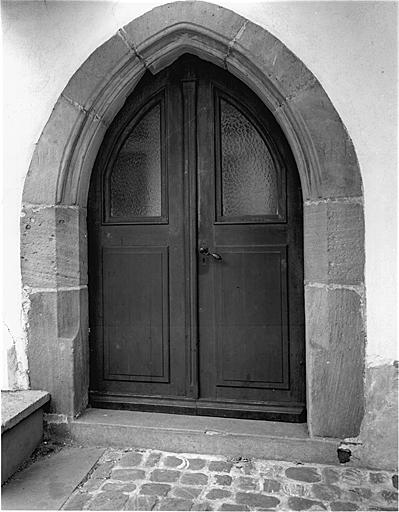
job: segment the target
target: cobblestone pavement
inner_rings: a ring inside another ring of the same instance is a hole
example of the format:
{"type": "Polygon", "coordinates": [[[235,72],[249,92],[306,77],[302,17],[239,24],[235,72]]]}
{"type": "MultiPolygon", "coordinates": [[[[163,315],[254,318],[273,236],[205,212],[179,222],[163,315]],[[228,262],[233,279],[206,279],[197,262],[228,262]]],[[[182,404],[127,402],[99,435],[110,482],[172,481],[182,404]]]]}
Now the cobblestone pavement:
{"type": "Polygon", "coordinates": [[[230,511],[275,510],[328,510],[337,511],[360,510],[397,510],[398,491],[398,475],[389,472],[350,468],[343,466],[333,466],[284,462],[257,459],[231,458],[216,456],[171,453],[149,450],[127,449],[123,450],[107,449],[85,482],[79,486],[64,505],[63,510],[152,510],[201,511],[213,510],[230,511]]]}

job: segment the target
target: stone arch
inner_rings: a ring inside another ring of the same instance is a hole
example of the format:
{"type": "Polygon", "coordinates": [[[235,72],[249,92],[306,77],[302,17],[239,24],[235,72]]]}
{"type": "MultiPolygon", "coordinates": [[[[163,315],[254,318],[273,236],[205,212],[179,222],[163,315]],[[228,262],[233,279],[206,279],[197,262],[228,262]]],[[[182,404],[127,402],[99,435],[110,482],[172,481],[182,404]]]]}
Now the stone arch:
{"type": "Polygon", "coordinates": [[[22,270],[31,387],[49,390],[52,396],[52,412],[72,417],[87,406],[88,376],[88,330],[86,202],[92,166],[107,127],[146,70],[157,73],[187,51],[227,69],[252,88],[273,113],[288,139],[297,163],[303,190],[304,209],[305,292],[308,427],[312,435],[338,437],[354,436],[358,433],[363,413],[364,327],[364,230],[361,174],[352,143],[339,116],[319,82],[300,60],[269,32],[227,9],[201,1],[189,2],[184,1],[160,6],[131,22],[95,51],[74,74],[59,98],[37,144],[25,182],[21,222],[22,270]]]}

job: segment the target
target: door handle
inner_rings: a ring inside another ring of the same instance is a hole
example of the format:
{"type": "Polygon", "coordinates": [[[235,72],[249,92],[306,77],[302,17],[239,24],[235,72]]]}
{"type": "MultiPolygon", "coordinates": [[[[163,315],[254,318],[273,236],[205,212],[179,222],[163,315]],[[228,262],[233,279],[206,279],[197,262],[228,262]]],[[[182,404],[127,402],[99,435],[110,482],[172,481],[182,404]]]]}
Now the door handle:
{"type": "Polygon", "coordinates": [[[216,260],[221,261],[222,259],[221,255],[217,253],[210,252],[208,247],[200,247],[199,251],[200,253],[201,254],[205,256],[210,256],[214,258],[216,260]]]}

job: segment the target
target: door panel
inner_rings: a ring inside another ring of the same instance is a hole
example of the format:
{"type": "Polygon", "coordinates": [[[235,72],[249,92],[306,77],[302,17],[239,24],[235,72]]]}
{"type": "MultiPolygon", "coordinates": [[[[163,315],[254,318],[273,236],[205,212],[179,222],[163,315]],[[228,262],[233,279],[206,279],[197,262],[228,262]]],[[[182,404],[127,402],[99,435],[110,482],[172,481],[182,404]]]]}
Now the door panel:
{"type": "Polygon", "coordinates": [[[259,404],[291,407],[304,410],[304,352],[301,196],[299,180],[290,149],[274,118],[253,94],[232,77],[227,80],[225,73],[213,71],[207,75],[204,71],[199,82],[198,117],[199,215],[199,244],[222,257],[220,261],[210,257],[200,258],[198,277],[199,296],[200,380],[200,400],[222,403],[236,402],[249,407],[259,404]],[[206,104],[210,106],[205,111],[199,107],[206,104]]]}
{"type": "Polygon", "coordinates": [[[186,397],[189,391],[186,380],[187,354],[182,349],[186,342],[186,318],[187,314],[184,243],[184,204],[182,148],[182,106],[179,92],[171,83],[168,74],[154,78],[147,75],[138,86],[135,97],[130,97],[110,127],[97,158],[89,195],[89,255],[91,382],[92,404],[96,395],[129,397],[133,396],[186,397]],[[173,199],[168,193],[173,190],[173,199]]]}
{"type": "Polygon", "coordinates": [[[263,246],[241,247],[216,247],[223,259],[215,270],[215,287],[214,291],[216,320],[215,339],[217,347],[217,386],[226,386],[264,388],[288,388],[287,307],[286,258],[286,248],[277,246],[263,246]]]}
{"type": "Polygon", "coordinates": [[[272,115],[251,91],[227,72],[191,56],[184,56],[169,68],[154,76],[147,72],[109,128],[95,164],[88,202],[91,378],[91,403],[96,406],[167,410],[205,414],[304,421],[304,361],[302,208],[300,184],[293,157],[282,132],[272,115]]]}
{"type": "Polygon", "coordinates": [[[104,375],[106,379],[157,382],[169,382],[169,324],[168,247],[120,247],[120,248],[103,248],[103,285],[105,290],[103,303],[104,323],[105,366],[104,375]]]}

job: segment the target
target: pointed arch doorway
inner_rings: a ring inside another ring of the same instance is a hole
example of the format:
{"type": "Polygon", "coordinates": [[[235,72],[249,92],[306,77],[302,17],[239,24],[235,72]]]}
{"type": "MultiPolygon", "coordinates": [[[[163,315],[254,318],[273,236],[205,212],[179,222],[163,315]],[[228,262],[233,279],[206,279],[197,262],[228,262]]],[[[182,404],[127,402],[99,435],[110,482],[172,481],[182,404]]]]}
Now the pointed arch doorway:
{"type": "Polygon", "coordinates": [[[74,74],[60,95],[36,145],[25,181],[21,213],[21,267],[30,382],[32,389],[47,389],[51,394],[51,411],[61,423],[80,414],[88,404],[89,376],[87,257],[87,197],[93,165],[109,125],[147,69],[159,72],[186,52],[190,52],[227,69],[247,85],[273,113],[288,140],[297,165],[302,185],[304,229],[304,282],[306,333],[306,383],[307,425],[311,436],[336,437],[357,436],[364,413],[365,323],[364,254],[364,224],[362,180],[354,146],[338,113],[320,82],[301,60],[267,30],[232,11],[211,3],[196,1],[162,5],[133,20],[95,50],[74,74]]]}
{"type": "Polygon", "coordinates": [[[91,382],[90,400],[93,406],[292,421],[306,421],[305,411],[302,194],[296,165],[288,144],[274,117],[252,91],[229,73],[196,57],[187,54],[155,76],[147,72],[110,126],[98,155],[92,177],[88,201],[91,382]]]}

